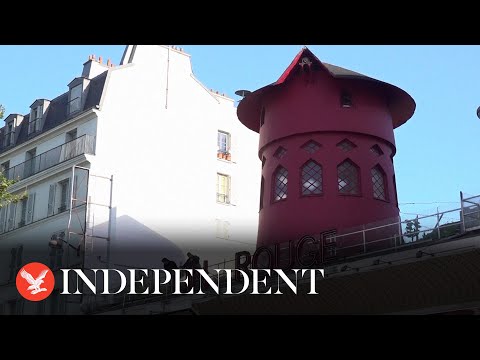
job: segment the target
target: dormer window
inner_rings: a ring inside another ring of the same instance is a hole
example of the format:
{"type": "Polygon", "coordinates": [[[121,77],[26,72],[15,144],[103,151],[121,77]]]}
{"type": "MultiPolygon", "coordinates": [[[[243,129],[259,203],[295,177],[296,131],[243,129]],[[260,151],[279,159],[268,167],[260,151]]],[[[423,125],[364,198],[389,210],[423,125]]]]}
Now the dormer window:
{"type": "Polygon", "coordinates": [[[350,93],[346,91],[343,91],[341,95],[341,106],[344,108],[348,108],[352,107],[352,97],[350,93]]]}
{"type": "Polygon", "coordinates": [[[69,114],[71,114],[75,112],[80,111],[81,107],[82,86],[82,84],[79,84],[71,88],[70,92],[69,109],[69,114]]]}
{"type": "Polygon", "coordinates": [[[14,142],[14,121],[12,120],[6,124],[6,128],[4,138],[4,147],[7,147],[13,144],[14,142]]]}
{"type": "Polygon", "coordinates": [[[29,121],[28,132],[28,134],[32,134],[40,130],[41,121],[43,116],[43,107],[44,106],[40,105],[32,109],[29,121]]]}

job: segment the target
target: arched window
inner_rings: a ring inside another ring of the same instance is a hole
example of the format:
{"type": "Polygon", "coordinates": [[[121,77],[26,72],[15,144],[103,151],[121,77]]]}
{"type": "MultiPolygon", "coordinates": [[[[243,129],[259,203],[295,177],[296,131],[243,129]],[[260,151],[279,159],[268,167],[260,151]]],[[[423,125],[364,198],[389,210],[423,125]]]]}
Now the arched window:
{"type": "Polygon", "coordinates": [[[360,186],[359,169],[351,160],[347,159],[339,165],[337,167],[338,189],[341,194],[352,195],[356,195],[360,194],[360,186]]]}
{"type": "Polygon", "coordinates": [[[386,191],[386,187],[385,174],[382,168],[378,165],[371,169],[372,182],[373,188],[373,197],[376,199],[383,200],[387,200],[386,191]]]}
{"type": "Polygon", "coordinates": [[[276,201],[282,200],[287,198],[288,184],[288,172],[286,168],[279,166],[275,171],[274,175],[273,190],[273,200],[276,201]]]}
{"type": "Polygon", "coordinates": [[[323,190],[322,175],[322,166],[313,160],[309,160],[302,166],[301,171],[302,195],[317,195],[321,194],[323,190]]]}

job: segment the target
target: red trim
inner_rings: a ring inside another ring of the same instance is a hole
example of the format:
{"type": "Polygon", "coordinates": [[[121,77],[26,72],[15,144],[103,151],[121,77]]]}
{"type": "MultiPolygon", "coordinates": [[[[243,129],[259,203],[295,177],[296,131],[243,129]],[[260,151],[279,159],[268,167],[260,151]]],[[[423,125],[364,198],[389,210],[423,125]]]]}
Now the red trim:
{"type": "Polygon", "coordinates": [[[302,57],[307,56],[311,58],[312,63],[316,63],[322,67],[324,69],[330,74],[331,74],[327,68],[325,66],[309,49],[305,47],[297,54],[291,63],[276,82],[272,85],[279,85],[283,83],[287,80],[294,68],[298,65],[299,65],[299,62],[302,57]]]}

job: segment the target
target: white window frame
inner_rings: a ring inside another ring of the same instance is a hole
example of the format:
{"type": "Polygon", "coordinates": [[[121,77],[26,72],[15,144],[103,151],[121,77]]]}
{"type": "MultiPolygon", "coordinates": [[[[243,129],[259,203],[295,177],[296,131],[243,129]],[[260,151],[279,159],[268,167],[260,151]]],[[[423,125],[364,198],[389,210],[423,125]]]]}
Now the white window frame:
{"type": "Polygon", "coordinates": [[[69,114],[72,114],[81,110],[82,98],[83,88],[83,84],[78,84],[70,89],[69,96],[69,102],[68,104],[69,114]],[[80,94],[76,94],[77,90],[80,94]],[[72,104],[76,104],[73,108],[72,104]]]}
{"type": "Polygon", "coordinates": [[[43,116],[43,105],[40,105],[32,109],[29,121],[28,132],[29,135],[38,132],[40,129],[40,123],[43,116]]]}
{"type": "Polygon", "coordinates": [[[231,176],[226,174],[221,173],[217,173],[217,182],[216,186],[217,194],[217,203],[222,204],[230,204],[231,202],[231,176]],[[220,178],[225,178],[226,180],[226,188],[224,193],[220,192],[220,178]]]}
{"type": "Polygon", "coordinates": [[[6,147],[10,146],[14,144],[14,140],[15,128],[14,120],[12,120],[7,123],[5,128],[4,143],[4,147],[6,147]],[[11,126],[11,130],[9,129],[11,126]]]}
{"type": "Polygon", "coordinates": [[[222,130],[218,130],[217,135],[217,148],[219,153],[223,153],[226,154],[230,153],[231,145],[231,134],[227,132],[222,130]],[[224,135],[226,140],[225,143],[225,150],[222,149],[223,141],[221,143],[220,138],[221,134],[223,137],[224,135]]]}

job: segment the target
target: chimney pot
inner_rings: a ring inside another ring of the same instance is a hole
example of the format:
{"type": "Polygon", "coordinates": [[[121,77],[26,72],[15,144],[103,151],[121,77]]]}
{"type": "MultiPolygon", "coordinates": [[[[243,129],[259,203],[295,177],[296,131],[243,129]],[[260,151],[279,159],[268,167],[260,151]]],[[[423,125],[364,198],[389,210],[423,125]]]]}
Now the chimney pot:
{"type": "Polygon", "coordinates": [[[93,56],[92,54],[92,59],[95,60],[96,60],[96,58],[95,53],[93,56]]]}
{"type": "Polygon", "coordinates": [[[102,58],[100,55],[98,60],[101,65],[102,63],[102,58]]]}
{"type": "Polygon", "coordinates": [[[107,66],[111,66],[111,61],[109,58],[107,61],[107,66]]]}

